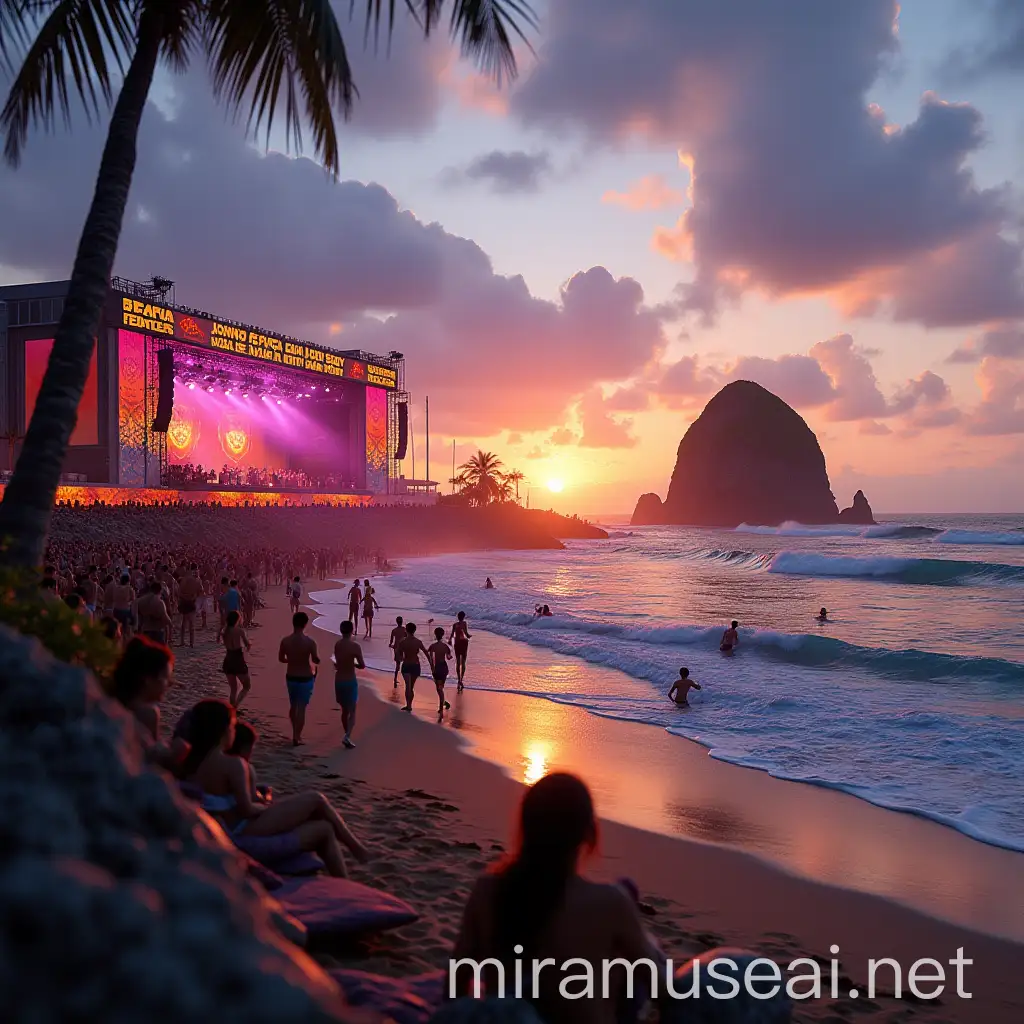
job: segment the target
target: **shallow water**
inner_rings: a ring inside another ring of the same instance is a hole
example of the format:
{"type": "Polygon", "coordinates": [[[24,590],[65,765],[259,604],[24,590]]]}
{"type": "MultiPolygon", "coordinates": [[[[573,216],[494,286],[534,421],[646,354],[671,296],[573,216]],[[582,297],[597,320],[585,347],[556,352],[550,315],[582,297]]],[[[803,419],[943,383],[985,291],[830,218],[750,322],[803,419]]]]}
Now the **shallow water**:
{"type": "Polygon", "coordinates": [[[1024,516],[913,516],[869,528],[787,526],[718,531],[677,528],[617,529],[607,541],[570,543],[566,551],[482,553],[415,560],[389,581],[447,616],[465,609],[472,625],[532,647],[505,646],[505,663],[488,673],[502,689],[577,705],[600,715],[649,723],[703,743],[719,758],[794,779],[835,787],[877,804],[926,815],[985,841],[1024,851],[1024,516]],[[619,670],[594,676],[536,671],[538,648],[619,670]],[[667,688],[683,664],[704,688],[682,712],[666,700],[667,688]],[[731,657],[717,651],[721,631],[731,617],[741,621],[741,648],[731,657]],[[551,605],[553,618],[535,620],[531,611],[538,602],[551,605]],[[824,604],[833,621],[821,626],[813,616],[824,604]],[[497,589],[482,589],[489,574],[497,589]]]}

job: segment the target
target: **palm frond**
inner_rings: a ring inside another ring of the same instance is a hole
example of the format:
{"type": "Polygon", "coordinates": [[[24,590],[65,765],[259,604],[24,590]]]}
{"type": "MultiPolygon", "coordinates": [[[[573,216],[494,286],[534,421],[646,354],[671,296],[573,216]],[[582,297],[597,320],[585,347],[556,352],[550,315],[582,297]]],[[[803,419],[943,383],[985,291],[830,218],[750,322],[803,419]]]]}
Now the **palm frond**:
{"type": "Polygon", "coordinates": [[[42,16],[48,11],[20,66],[0,116],[0,131],[4,132],[4,156],[12,165],[18,163],[30,127],[37,122],[47,130],[52,128],[58,109],[66,123],[71,119],[70,85],[83,101],[87,117],[99,114],[101,102],[109,105],[112,96],[111,79],[111,61],[121,73],[134,42],[134,19],[129,5],[117,0],[52,0],[32,3],[27,0],[0,0],[3,5],[0,27],[12,31],[15,39],[24,38],[42,16]]]}
{"type": "Polygon", "coordinates": [[[154,1],[164,5],[162,31],[162,53],[173,70],[183,72],[187,69],[193,52],[200,42],[206,14],[204,0],[178,0],[174,3],[167,3],[163,0],[154,1]]]}
{"type": "Polygon", "coordinates": [[[344,42],[329,0],[208,0],[206,47],[209,55],[215,93],[238,112],[249,96],[248,128],[265,127],[268,137],[282,101],[288,145],[301,152],[303,120],[309,121],[316,153],[333,176],[338,173],[340,163],[335,113],[348,117],[356,92],[344,42]]]}
{"type": "MultiPolygon", "coordinates": [[[[537,29],[536,17],[528,0],[402,0],[404,6],[427,38],[440,20],[446,3],[452,2],[450,29],[453,40],[457,41],[464,56],[475,60],[482,70],[501,84],[504,79],[514,79],[517,73],[512,36],[518,37],[533,52],[525,31],[537,29]]],[[[389,46],[395,25],[398,0],[366,0],[365,44],[373,31],[375,50],[379,43],[381,26],[385,21],[389,46]]],[[[350,14],[356,1],[350,0],[350,14]]]]}
{"type": "MultiPolygon", "coordinates": [[[[463,56],[474,60],[482,71],[501,85],[504,80],[514,80],[518,72],[514,49],[513,37],[517,37],[533,52],[525,30],[536,30],[537,22],[531,6],[526,0],[452,0],[450,27],[452,37],[460,46],[463,56]]],[[[422,7],[442,7],[442,0],[420,0],[422,7]]]]}

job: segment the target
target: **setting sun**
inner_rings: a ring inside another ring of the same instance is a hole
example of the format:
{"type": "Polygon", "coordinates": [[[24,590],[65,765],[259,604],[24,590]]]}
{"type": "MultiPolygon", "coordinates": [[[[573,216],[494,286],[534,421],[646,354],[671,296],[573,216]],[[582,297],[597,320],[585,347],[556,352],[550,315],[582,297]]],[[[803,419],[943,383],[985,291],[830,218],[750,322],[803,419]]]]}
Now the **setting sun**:
{"type": "Polygon", "coordinates": [[[547,488],[553,493],[561,493],[564,489],[564,482],[560,479],[552,479],[547,482],[547,488]]]}

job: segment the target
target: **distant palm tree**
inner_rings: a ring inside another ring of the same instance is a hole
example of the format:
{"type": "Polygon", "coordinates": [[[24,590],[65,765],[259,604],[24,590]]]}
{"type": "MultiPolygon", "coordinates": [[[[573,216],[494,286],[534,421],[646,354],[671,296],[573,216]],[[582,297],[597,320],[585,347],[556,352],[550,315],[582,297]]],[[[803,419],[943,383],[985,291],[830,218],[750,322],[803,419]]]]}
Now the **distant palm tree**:
{"type": "Polygon", "coordinates": [[[466,487],[478,504],[483,505],[500,497],[501,460],[494,453],[479,451],[460,467],[460,474],[466,479],[466,487]]]}
{"type": "Polygon", "coordinates": [[[504,474],[503,479],[509,484],[514,486],[515,492],[515,499],[518,504],[520,500],[519,483],[525,480],[525,474],[515,468],[504,474]]]}
{"type": "MultiPolygon", "coordinates": [[[[316,154],[335,177],[340,165],[335,113],[347,115],[357,94],[342,35],[329,0],[0,0],[0,69],[13,75],[11,90],[0,116],[6,160],[17,165],[31,126],[52,127],[58,112],[67,120],[71,112],[71,92],[79,95],[92,115],[114,98],[112,79],[127,66],[113,109],[91,204],[76,253],[63,312],[14,475],[0,505],[0,553],[4,562],[25,566],[39,565],[62,467],[89,368],[117,249],[136,160],[137,134],[159,59],[181,72],[198,53],[209,59],[214,93],[236,111],[247,106],[249,127],[270,129],[279,101],[283,102],[287,139],[299,149],[303,122],[309,123],[316,154]],[[14,49],[21,50],[19,62],[11,60],[14,49]]],[[[536,24],[525,0],[403,0],[426,37],[436,28],[444,8],[450,5],[450,30],[462,49],[498,81],[517,72],[511,37],[536,24]]],[[[385,16],[389,36],[395,24],[396,0],[366,0],[366,28],[377,30],[385,16]]]]}

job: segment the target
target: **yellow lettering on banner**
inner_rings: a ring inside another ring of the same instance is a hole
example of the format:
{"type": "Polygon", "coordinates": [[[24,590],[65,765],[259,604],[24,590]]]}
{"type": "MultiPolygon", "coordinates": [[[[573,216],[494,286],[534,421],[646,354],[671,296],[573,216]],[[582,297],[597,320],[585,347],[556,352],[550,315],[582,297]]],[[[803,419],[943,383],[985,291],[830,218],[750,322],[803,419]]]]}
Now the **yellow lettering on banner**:
{"type": "Polygon", "coordinates": [[[211,347],[221,350],[232,352],[234,351],[234,343],[228,338],[212,336],[211,339],[211,347]]]}
{"type": "Polygon", "coordinates": [[[247,337],[247,333],[246,329],[230,325],[222,324],[218,322],[214,321],[211,328],[211,337],[217,336],[231,339],[237,342],[245,342],[247,337]]]}
{"type": "Polygon", "coordinates": [[[322,371],[333,376],[340,377],[344,377],[344,369],[343,365],[329,365],[322,371]]]}
{"type": "Polygon", "coordinates": [[[367,364],[367,382],[375,385],[382,386],[386,388],[393,388],[397,386],[397,373],[392,369],[371,364],[367,364]]]}
{"type": "Polygon", "coordinates": [[[124,312],[122,318],[124,326],[133,328],[141,332],[153,334],[174,335],[174,328],[173,317],[169,323],[161,319],[154,319],[130,312],[124,312]]]}

